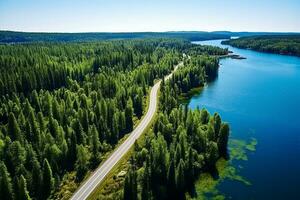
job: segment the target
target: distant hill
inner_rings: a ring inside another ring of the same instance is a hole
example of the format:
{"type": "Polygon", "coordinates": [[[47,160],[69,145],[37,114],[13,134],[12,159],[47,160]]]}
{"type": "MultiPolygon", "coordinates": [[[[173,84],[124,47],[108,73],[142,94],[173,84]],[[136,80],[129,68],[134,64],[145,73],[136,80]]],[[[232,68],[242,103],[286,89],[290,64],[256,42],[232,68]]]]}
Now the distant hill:
{"type": "Polygon", "coordinates": [[[240,37],[257,36],[264,36],[287,35],[300,35],[300,33],[290,32],[249,32],[243,31],[245,32],[239,32],[223,31],[213,31],[215,32],[210,32],[214,34],[219,34],[228,36],[233,37],[240,37]]]}
{"type": "Polygon", "coordinates": [[[104,40],[123,39],[162,38],[176,38],[185,39],[191,41],[197,41],[217,39],[228,39],[231,37],[260,36],[258,35],[289,35],[300,34],[298,33],[289,33],[255,32],[241,32],[219,31],[210,32],[200,31],[180,31],[158,32],[119,32],[115,33],[109,32],[99,32],[77,33],[61,33],[29,32],[3,31],[0,30],[0,43],[13,43],[36,42],[76,42],[99,41],[104,40]]]}
{"type": "Polygon", "coordinates": [[[195,41],[215,39],[227,39],[231,36],[227,34],[218,33],[206,32],[188,31],[170,32],[135,32],[121,33],[123,32],[117,33],[102,32],[80,33],[46,33],[24,32],[4,31],[0,31],[0,43],[8,43],[41,42],[69,42],[92,41],[106,40],[117,39],[122,39],[145,38],[179,38],[186,39],[191,41],[195,41]]]}

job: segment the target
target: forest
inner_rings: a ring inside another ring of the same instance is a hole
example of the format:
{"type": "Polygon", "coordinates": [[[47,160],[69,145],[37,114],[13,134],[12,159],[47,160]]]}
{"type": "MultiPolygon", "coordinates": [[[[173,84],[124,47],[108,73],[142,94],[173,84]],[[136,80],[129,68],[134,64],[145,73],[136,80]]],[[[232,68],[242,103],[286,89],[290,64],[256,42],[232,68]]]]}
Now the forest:
{"type": "Polygon", "coordinates": [[[235,47],[254,50],[263,52],[281,54],[285,55],[300,56],[300,35],[298,34],[295,34],[291,35],[275,35],[261,36],[243,37],[236,39],[232,39],[224,41],[222,41],[222,44],[227,44],[235,47]]]}
{"type": "Polygon", "coordinates": [[[185,61],[185,67],[178,69],[169,81],[163,83],[161,87],[160,106],[160,111],[152,129],[146,135],[144,145],[135,144],[134,153],[130,160],[130,166],[124,182],[123,197],[124,200],[135,200],[140,199],[144,200],[155,199],[186,199],[186,192],[193,196],[193,183],[202,172],[210,172],[216,175],[215,163],[221,157],[228,158],[227,151],[227,145],[229,133],[229,125],[221,120],[219,114],[210,115],[206,109],[201,109],[192,110],[179,104],[179,96],[192,88],[202,86],[211,79],[217,76],[218,66],[218,61],[215,57],[199,55],[185,61]]]}
{"type": "Polygon", "coordinates": [[[45,33],[27,32],[5,31],[0,31],[0,43],[17,43],[40,42],[86,42],[106,40],[127,39],[134,39],[165,38],[184,39],[192,41],[196,41],[214,39],[229,39],[230,35],[228,33],[218,32],[191,31],[181,31],[159,32],[123,32],[111,33],[107,32],[75,33],[45,33]]]}
{"type": "MultiPolygon", "coordinates": [[[[0,189],[1,199],[53,199],[60,198],[60,190],[66,182],[72,182],[74,191],[89,171],[95,169],[104,158],[107,153],[111,152],[121,139],[128,133],[132,131],[134,126],[142,116],[145,110],[148,91],[155,81],[170,73],[173,68],[183,57],[183,53],[191,54],[193,58],[185,61],[186,68],[179,71],[170,82],[164,83],[162,89],[165,95],[161,100],[162,107],[161,114],[162,120],[170,120],[168,127],[173,126],[170,116],[181,115],[181,119],[198,121],[200,116],[207,115],[201,126],[203,130],[210,126],[206,123],[215,123],[206,111],[185,111],[179,107],[177,98],[180,93],[188,90],[196,85],[203,85],[210,77],[217,74],[218,61],[207,54],[222,55],[228,51],[206,46],[199,47],[186,40],[174,39],[137,39],[96,42],[66,43],[61,42],[49,43],[5,44],[0,45],[0,164],[0,189]]],[[[162,140],[165,135],[169,145],[164,149],[168,155],[171,147],[176,143],[174,130],[162,130],[159,124],[155,130],[158,139],[162,140]]],[[[215,145],[225,143],[216,135],[208,140],[211,144],[202,148],[217,150],[224,153],[224,146],[218,150],[215,145]]],[[[191,139],[190,132],[185,133],[186,124],[179,124],[182,134],[181,139],[187,141],[191,139]]],[[[195,132],[200,126],[198,122],[193,124],[194,137],[200,137],[204,136],[195,132]]],[[[194,156],[198,155],[196,151],[202,152],[199,145],[191,150],[194,156]]],[[[220,124],[220,131],[228,126],[220,124]]],[[[185,146],[181,151],[188,151],[189,146],[185,146]]],[[[179,160],[186,161],[182,154],[179,160]]],[[[140,162],[148,163],[143,158],[140,162]]],[[[169,163],[165,163],[165,167],[169,167],[169,163]]],[[[220,120],[217,114],[215,120],[220,120]]],[[[215,130],[213,134],[219,134],[215,130]]]]}

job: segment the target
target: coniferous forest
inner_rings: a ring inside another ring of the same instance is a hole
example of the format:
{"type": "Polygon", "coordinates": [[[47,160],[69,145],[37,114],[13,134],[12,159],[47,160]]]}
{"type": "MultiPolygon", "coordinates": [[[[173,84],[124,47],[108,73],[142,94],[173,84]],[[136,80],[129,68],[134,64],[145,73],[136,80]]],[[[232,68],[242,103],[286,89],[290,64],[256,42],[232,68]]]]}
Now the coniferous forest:
{"type": "Polygon", "coordinates": [[[44,43],[4,44],[0,45],[0,186],[1,199],[49,199],[62,198],[61,188],[66,184],[73,184],[71,191],[72,193],[89,172],[96,168],[114,148],[124,136],[132,131],[134,126],[146,111],[146,102],[149,89],[155,81],[170,73],[176,64],[184,59],[184,66],[175,73],[171,80],[161,84],[160,110],[152,131],[147,134],[146,146],[136,148],[136,152],[132,158],[132,164],[124,185],[124,199],[140,198],[145,199],[159,199],[182,196],[197,175],[204,170],[213,170],[214,163],[221,156],[226,156],[226,148],[229,131],[228,125],[222,122],[218,114],[211,115],[205,110],[188,110],[180,106],[178,99],[181,93],[187,92],[192,88],[202,86],[213,77],[217,76],[218,57],[209,55],[225,55],[227,51],[220,48],[194,45],[187,41],[176,39],[144,39],[140,40],[123,40],[96,42],[68,43],[44,43]],[[143,172],[138,182],[136,172],[138,168],[143,168],[143,172]],[[191,59],[183,58],[184,54],[190,55],[191,59]],[[137,184],[142,189],[137,192],[137,184]],[[172,192],[175,188],[178,193],[172,192]]]}
{"type": "Polygon", "coordinates": [[[300,56],[300,38],[299,34],[294,34],[290,35],[273,35],[257,36],[245,37],[223,41],[222,40],[222,44],[227,44],[235,47],[249,49],[263,52],[281,54],[285,55],[300,56]]]}
{"type": "Polygon", "coordinates": [[[200,55],[202,56],[194,56],[190,59],[186,60],[183,68],[178,69],[170,80],[163,83],[161,87],[160,104],[160,111],[152,129],[147,133],[144,145],[135,144],[134,153],[130,160],[130,167],[124,182],[123,198],[126,200],[137,199],[147,200],[152,199],[185,199],[185,193],[188,192],[192,193],[193,184],[201,172],[217,173],[215,167],[216,161],[221,157],[227,158],[227,145],[229,133],[229,125],[223,122],[218,114],[210,115],[206,109],[200,109],[192,110],[180,104],[179,98],[182,93],[187,93],[191,88],[202,86],[208,81],[217,76],[218,66],[218,59],[214,57],[200,55]]]}
{"type": "Polygon", "coordinates": [[[210,200],[241,199],[266,200],[299,199],[300,177],[300,105],[300,0],[196,1],[152,0],[148,1],[136,0],[51,0],[46,1],[28,0],[0,0],[0,200],[210,200]]]}

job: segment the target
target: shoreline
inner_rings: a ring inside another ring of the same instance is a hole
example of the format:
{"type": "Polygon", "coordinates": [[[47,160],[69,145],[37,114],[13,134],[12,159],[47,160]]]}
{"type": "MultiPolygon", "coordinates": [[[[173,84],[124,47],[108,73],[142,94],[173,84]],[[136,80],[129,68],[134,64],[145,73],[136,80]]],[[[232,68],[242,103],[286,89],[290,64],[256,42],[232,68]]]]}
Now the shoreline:
{"type": "Polygon", "coordinates": [[[218,58],[229,58],[242,60],[243,59],[248,59],[245,57],[241,56],[237,54],[231,54],[230,52],[230,54],[218,56],[218,58]]]}

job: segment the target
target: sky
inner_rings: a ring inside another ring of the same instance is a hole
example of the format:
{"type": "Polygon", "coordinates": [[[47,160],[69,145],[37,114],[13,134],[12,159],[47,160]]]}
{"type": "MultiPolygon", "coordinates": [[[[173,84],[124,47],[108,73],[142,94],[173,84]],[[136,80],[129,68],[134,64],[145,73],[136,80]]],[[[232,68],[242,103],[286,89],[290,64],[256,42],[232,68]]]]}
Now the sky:
{"type": "Polygon", "coordinates": [[[117,32],[166,31],[218,31],[222,30],[235,31],[256,31],[279,32],[300,32],[300,0],[0,0],[0,30],[6,30],[38,32],[117,32]]]}

